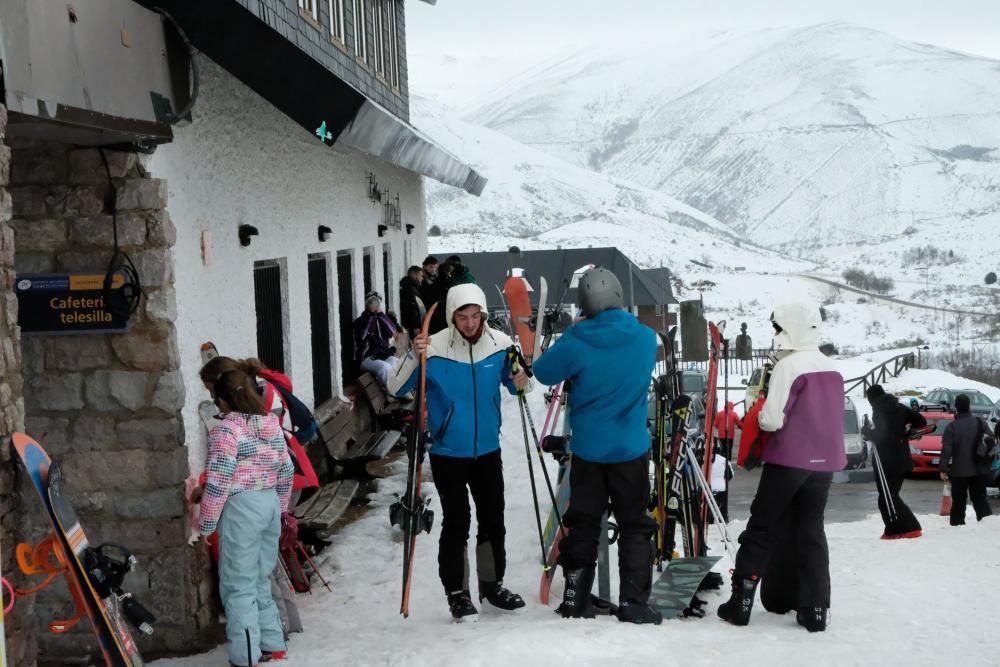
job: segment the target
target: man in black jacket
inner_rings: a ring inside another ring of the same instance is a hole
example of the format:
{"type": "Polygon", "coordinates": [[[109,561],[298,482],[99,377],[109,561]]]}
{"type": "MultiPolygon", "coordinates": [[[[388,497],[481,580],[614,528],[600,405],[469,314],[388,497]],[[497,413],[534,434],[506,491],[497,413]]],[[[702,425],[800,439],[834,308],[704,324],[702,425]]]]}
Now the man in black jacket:
{"type": "Polygon", "coordinates": [[[401,325],[407,332],[412,340],[420,330],[422,323],[420,303],[422,300],[420,292],[423,279],[423,270],[419,267],[414,265],[409,268],[405,277],[401,279],[399,285],[401,325]]]}
{"type": "Polygon", "coordinates": [[[942,479],[951,481],[952,495],[952,507],[950,515],[951,526],[964,525],[967,500],[967,494],[971,497],[978,521],[992,514],[986,495],[986,476],[990,470],[990,464],[976,461],[975,451],[983,435],[992,436],[988,427],[984,421],[970,413],[970,398],[965,394],[959,394],[955,400],[956,416],[954,421],[947,426],[942,438],[942,448],[939,467],[942,479]]]}
{"type": "Polygon", "coordinates": [[[885,525],[884,539],[916,538],[922,535],[921,525],[907,505],[900,499],[900,492],[905,476],[914,468],[909,448],[909,429],[926,427],[926,420],[921,414],[902,405],[895,396],[886,393],[880,385],[874,385],[867,390],[867,398],[873,409],[874,428],[867,426],[863,435],[874,443],[883,474],[876,474],[876,484],[878,491],[878,506],[885,525]]]}

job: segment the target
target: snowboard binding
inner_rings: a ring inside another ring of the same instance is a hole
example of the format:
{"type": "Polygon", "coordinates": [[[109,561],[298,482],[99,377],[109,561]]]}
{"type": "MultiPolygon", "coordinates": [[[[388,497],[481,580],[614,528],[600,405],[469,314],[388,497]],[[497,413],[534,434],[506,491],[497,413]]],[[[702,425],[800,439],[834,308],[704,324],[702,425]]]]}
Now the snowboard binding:
{"type": "Polygon", "coordinates": [[[131,593],[125,592],[122,588],[125,576],[134,570],[137,560],[131,552],[121,545],[108,543],[85,549],[81,558],[86,574],[98,595],[104,600],[113,595],[120,601],[122,613],[128,621],[140,632],[147,635],[153,635],[156,618],[131,593]]]}

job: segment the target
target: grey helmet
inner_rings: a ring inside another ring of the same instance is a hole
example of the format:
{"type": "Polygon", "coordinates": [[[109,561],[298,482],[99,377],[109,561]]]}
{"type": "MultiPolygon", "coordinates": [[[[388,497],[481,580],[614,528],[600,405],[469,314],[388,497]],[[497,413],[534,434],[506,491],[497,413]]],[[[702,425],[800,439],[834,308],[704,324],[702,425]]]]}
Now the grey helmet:
{"type": "Polygon", "coordinates": [[[596,267],[584,273],[579,280],[577,290],[579,306],[586,317],[593,317],[604,311],[623,307],[623,288],[614,273],[602,267],[596,267]]]}

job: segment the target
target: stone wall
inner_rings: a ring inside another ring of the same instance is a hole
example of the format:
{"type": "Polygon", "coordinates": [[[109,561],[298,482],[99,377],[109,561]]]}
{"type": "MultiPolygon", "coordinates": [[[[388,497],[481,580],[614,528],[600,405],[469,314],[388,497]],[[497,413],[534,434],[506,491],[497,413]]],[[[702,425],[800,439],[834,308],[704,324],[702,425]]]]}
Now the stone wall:
{"type": "MultiPolygon", "coordinates": [[[[144,654],[192,651],[212,628],[215,616],[208,579],[209,565],[205,549],[187,546],[184,489],[188,466],[180,411],[184,401],[184,384],[180,375],[175,330],[174,260],[172,250],[177,234],[166,210],[167,182],[146,177],[134,153],[107,151],[113,187],[97,150],[32,141],[12,144],[10,191],[13,201],[13,230],[18,249],[13,261],[18,273],[55,272],[105,272],[113,253],[112,207],[117,209],[118,244],[134,260],[145,295],[125,334],[103,335],[25,336],[21,339],[27,433],[38,439],[67,475],[67,485],[91,543],[118,542],[133,550],[140,564],[127,581],[128,587],[159,617],[155,636],[139,640],[144,654]]],[[[43,657],[79,655],[93,645],[86,621],[66,635],[50,635],[43,629],[67,595],[62,583],[38,596],[38,637],[43,657]]],[[[44,519],[34,512],[31,538],[39,538],[44,530],[44,519]]],[[[2,288],[10,290],[10,280],[4,277],[2,288]]],[[[7,229],[1,237],[5,244],[11,234],[7,229]]]]}
{"type": "MultiPolygon", "coordinates": [[[[7,444],[12,433],[24,428],[24,406],[22,397],[21,356],[20,334],[17,324],[17,302],[14,293],[14,232],[9,223],[12,211],[12,200],[6,188],[10,171],[10,150],[3,142],[7,118],[5,108],[0,104],[0,517],[0,530],[2,534],[2,573],[17,585],[22,582],[15,574],[14,550],[19,528],[23,525],[24,511],[14,486],[15,482],[11,448],[7,444]]],[[[35,664],[37,648],[33,623],[34,600],[28,599],[18,603],[15,613],[5,619],[8,664],[30,666],[35,664]]]]}

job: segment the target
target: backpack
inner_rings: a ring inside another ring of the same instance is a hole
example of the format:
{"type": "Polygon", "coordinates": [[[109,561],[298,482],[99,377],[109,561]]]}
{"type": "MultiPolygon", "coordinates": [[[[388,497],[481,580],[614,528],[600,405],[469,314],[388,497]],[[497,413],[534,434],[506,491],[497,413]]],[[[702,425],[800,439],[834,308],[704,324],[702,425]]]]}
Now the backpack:
{"type": "Polygon", "coordinates": [[[264,369],[258,375],[268,381],[279,393],[292,425],[294,434],[299,443],[308,443],[318,430],[318,425],[311,410],[287,388],[283,380],[287,381],[284,376],[273,371],[264,369]]]}
{"type": "Polygon", "coordinates": [[[979,425],[979,439],[976,444],[974,452],[974,458],[977,464],[984,465],[991,465],[997,457],[998,451],[998,444],[996,438],[989,431],[988,427],[981,418],[977,418],[979,425]]]}

